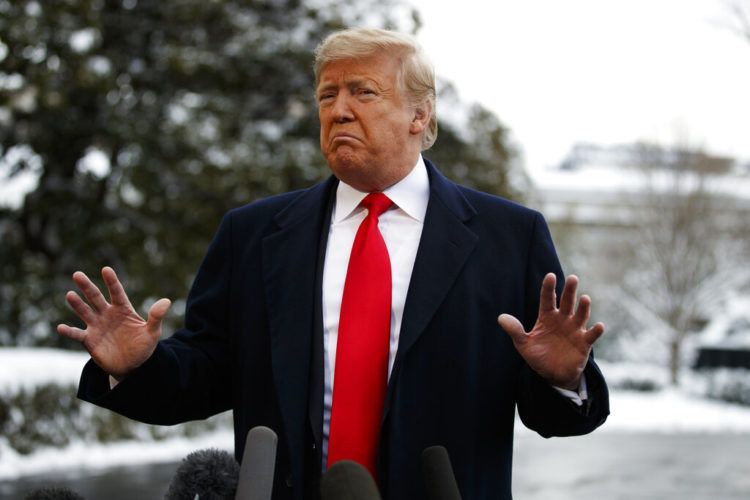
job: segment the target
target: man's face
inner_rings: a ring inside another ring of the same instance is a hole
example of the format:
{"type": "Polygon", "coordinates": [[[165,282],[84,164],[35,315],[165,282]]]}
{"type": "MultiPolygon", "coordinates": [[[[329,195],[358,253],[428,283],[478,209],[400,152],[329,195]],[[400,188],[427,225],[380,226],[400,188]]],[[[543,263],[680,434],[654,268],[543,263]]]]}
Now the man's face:
{"type": "Polygon", "coordinates": [[[334,174],[341,180],[361,191],[381,191],[405,177],[416,163],[421,147],[421,134],[429,119],[429,112],[424,119],[424,109],[414,109],[403,96],[397,80],[399,62],[396,58],[385,55],[355,60],[334,61],[326,65],[321,72],[316,92],[319,108],[321,150],[334,174]]]}

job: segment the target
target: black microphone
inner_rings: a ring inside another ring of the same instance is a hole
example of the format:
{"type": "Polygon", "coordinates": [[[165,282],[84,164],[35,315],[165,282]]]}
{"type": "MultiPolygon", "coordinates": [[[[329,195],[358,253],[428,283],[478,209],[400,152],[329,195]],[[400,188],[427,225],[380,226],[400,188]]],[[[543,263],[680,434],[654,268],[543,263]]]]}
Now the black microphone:
{"type": "Polygon", "coordinates": [[[320,494],[324,500],[380,500],[380,493],[376,484],[369,471],[359,464],[351,460],[342,460],[329,467],[320,482],[320,494]]]}
{"type": "Polygon", "coordinates": [[[461,500],[461,496],[456,481],[449,457],[446,448],[442,446],[432,446],[425,449],[422,454],[425,485],[430,500],[461,500]]]}
{"type": "Polygon", "coordinates": [[[47,487],[33,490],[24,497],[24,500],[84,500],[84,497],[69,489],[64,487],[47,487]]]}
{"type": "Polygon", "coordinates": [[[246,440],[235,500],[270,500],[272,494],[277,446],[277,434],[269,428],[261,426],[253,427],[248,433],[246,440]]]}
{"type": "Polygon", "coordinates": [[[200,498],[223,499],[232,500],[237,489],[239,466],[234,458],[230,453],[216,449],[204,449],[192,453],[183,459],[171,481],[165,497],[166,500],[176,500],[200,498]]]}

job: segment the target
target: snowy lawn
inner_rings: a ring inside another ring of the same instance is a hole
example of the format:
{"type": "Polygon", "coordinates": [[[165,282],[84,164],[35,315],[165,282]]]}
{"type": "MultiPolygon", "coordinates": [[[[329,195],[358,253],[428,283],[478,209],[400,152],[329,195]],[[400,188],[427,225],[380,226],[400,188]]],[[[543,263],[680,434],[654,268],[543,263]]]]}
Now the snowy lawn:
{"type": "Polygon", "coordinates": [[[62,385],[68,384],[77,386],[83,366],[88,361],[89,357],[87,353],[44,348],[0,348],[0,395],[17,392],[23,389],[29,390],[41,385],[51,383],[62,385]]]}

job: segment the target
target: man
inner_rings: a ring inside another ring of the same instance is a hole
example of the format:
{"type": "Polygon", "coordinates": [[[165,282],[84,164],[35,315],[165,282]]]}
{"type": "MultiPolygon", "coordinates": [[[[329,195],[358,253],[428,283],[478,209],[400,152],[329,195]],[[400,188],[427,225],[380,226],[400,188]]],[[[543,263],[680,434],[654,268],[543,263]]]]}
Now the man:
{"type": "Polygon", "coordinates": [[[501,199],[452,184],[419,154],[434,142],[436,134],[434,75],[429,64],[411,38],[383,30],[355,29],[329,35],[316,52],[316,95],[319,106],[321,150],[334,175],[311,189],[275,196],[235,210],[225,216],[201,266],[189,296],[184,329],[157,344],[169,300],[156,301],[145,321],[134,311],[112,268],[102,269],[111,304],[82,272],[73,277],[88,302],[69,291],[67,301],[87,325],[86,331],[60,324],[58,333],[82,342],[92,356],[81,379],[80,397],[146,423],[171,424],[234,409],[236,457],[240,460],[246,432],[256,425],[270,426],[280,437],[273,498],[309,498],[315,496],[320,475],[330,463],[351,457],[371,469],[386,499],[424,499],[420,459],[423,448],[440,444],[448,449],[464,499],[510,498],[513,426],[516,406],[524,423],[544,436],[588,433],[603,422],[608,413],[607,387],[589,352],[604,329],[600,322],[587,329],[591,301],[583,295],[576,307],[577,277],[565,281],[544,221],[540,214],[501,199]]]}

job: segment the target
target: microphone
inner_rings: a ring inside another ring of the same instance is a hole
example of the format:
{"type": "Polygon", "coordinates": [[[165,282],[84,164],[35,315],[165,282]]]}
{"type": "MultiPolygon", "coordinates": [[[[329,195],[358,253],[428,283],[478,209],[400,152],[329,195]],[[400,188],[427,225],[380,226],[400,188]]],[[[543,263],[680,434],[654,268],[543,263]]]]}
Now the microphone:
{"type": "Polygon", "coordinates": [[[272,492],[278,439],[276,433],[268,427],[258,426],[253,428],[248,432],[246,440],[235,500],[270,500],[272,492]]]}
{"type": "Polygon", "coordinates": [[[425,485],[430,500],[461,500],[461,496],[457,485],[451,464],[446,448],[442,446],[432,446],[425,449],[422,454],[425,485]]]}
{"type": "Polygon", "coordinates": [[[216,449],[206,449],[193,452],[183,459],[171,481],[164,500],[176,500],[200,498],[225,499],[230,500],[234,497],[237,487],[239,471],[239,466],[230,453],[216,449]]]}
{"type": "Polygon", "coordinates": [[[358,463],[350,460],[342,460],[333,464],[323,476],[321,482],[321,492],[322,500],[382,500],[374,480],[367,469],[358,463]]]}
{"type": "Polygon", "coordinates": [[[24,497],[24,500],[84,500],[84,497],[69,489],[64,487],[47,487],[33,490],[24,497]]]}

